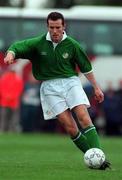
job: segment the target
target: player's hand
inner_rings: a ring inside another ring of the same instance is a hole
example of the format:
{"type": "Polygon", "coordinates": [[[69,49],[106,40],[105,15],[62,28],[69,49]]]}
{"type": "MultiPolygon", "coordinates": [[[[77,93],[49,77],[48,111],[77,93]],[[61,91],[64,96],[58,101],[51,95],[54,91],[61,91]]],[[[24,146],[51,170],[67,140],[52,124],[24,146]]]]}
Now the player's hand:
{"type": "Polygon", "coordinates": [[[4,63],[9,65],[10,63],[11,65],[14,61],[14,57],[13,53],[9,52],[8,52],[4,59],[4,63]]]}
{"type": "Polygon", "coordinates": [[[104,95],[102,91],[99,87],[98,87],[94,89],[95,94],[95,98],[98,103],[100,103],[104,101],[104,95]]]}

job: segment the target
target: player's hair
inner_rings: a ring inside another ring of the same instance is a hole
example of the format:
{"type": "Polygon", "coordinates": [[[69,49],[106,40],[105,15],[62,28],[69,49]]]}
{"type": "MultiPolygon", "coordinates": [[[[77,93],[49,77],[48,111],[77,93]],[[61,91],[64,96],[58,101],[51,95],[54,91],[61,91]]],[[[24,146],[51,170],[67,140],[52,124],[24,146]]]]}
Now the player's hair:
{"type": "Polygon", "coordinates": [[[51,12],[47,17],[47,23],[48,25],[48,21],[51,20],[55,21],[59,19],[63,20],[62,21],[62,25],[66,24],[65,23],[64,17],[61,13],[57,12],[51,12]]]}

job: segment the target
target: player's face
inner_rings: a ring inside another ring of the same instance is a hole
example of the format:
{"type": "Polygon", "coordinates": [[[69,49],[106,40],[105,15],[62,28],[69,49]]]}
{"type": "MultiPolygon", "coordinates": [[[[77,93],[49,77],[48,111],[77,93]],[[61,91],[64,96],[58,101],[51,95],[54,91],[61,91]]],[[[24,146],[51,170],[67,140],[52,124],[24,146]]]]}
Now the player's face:
{"type": "Polygon", "coordinates": [[[49,18],[48,23],[48,30],[50,34],[51,38],[53,42],[58,43],[60,42],[63,36],[63,32],[65,28],[63,24],[62,25],[62,20],[60,19],[53,21],[55,20],[50,20],[49,18]]]}

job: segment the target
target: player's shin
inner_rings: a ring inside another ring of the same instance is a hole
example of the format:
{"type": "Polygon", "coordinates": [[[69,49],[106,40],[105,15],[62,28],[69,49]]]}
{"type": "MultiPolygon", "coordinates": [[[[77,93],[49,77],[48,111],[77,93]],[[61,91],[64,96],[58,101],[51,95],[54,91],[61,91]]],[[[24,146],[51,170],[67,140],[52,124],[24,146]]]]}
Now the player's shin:
{"type": "Polygon", "coordinates": [[[101,148],[100,145],[99,138],[98,134],[94,125],[90,126],[84,129],[84,133],[83,133],[87,140],[88,144],[89,144],[90,148],[101,148]]]}
{"type": "Polygon", "coordinates": [[[75,137],[71,137],[72,140],[77,147],[84,153],[90,148],[90,147],[85,136],[80,132],[78,132],[78,133],[75,137]]]}

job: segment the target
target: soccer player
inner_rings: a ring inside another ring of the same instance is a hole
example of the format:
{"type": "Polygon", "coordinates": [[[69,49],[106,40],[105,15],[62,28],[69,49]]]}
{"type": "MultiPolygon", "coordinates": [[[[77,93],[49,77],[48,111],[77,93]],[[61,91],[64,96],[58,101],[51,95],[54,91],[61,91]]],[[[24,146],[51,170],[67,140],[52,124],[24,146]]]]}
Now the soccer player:
{"type": "MultiPolygon", "coordinates": [[[[45,120],[57,117],[58,120],[62,125],[71,138],[74,143],[81,151],[85,153],[89,149],[95,147],[100,149],[99,137],[97,133],[96,129],[92,122],[88,113],[87,108],[90,104],[86,95],[82,87],[81,82],[76,71],[76,64],[80,70],[90,82],[94,89],[95,98],[100,104],[104,99],[104,95],[96,81],[93,72],[91,64],[83,50],[78,42],[67,35],[65,31],[65,20],[62,14],[58,12],[51,12],[47,17],[47,24],[48,32],[42,36],[17,42],[11,45],[8,50],[4,61],[7,65],[13,63],[15,59],[21,58],[30,60],[32,64],[32,70],[34,77],[38,80],[42,81],[40,92],[41,101],[45,120]],[[81,133],[72,115],[71,110],[73,110],[76,115],[79,122],[83,130],[81,133]]],[[[105,169],[110,166],[109,162],[105,161],[102,165],[100,169],[105,169]]]]}

